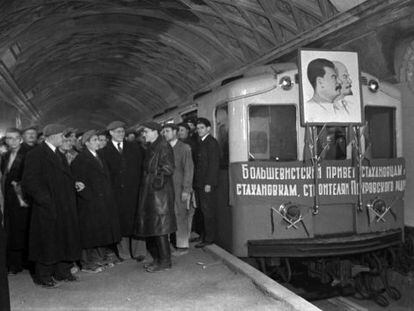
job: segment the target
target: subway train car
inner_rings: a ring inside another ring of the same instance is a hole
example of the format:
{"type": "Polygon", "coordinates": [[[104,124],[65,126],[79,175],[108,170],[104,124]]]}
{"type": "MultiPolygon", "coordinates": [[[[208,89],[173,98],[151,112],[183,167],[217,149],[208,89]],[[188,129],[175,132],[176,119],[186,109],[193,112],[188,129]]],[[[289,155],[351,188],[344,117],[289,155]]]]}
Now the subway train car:
{"type": "MultiPolygon", "coordinates": [[[[290,281],[292,273],[290,262],[293,258],[303,258],[309,274],[326,282],[335,282],[346,286],[357,273],[375,269],[376,259],[395,257],[395,252],[386,252],[404,240],[404,206],[405,170],[402,149],[401,101],[398,89],[366,73],[361,73],[361,86],[364,119],[363,126],[319,126],[312,129],[301,126],[300,117],[298,69],[295,64],[278,64],[256,68],[196,99],[191,111],[197,110],[198,117],[206,117],[212,121],[212,131],[221,148],[221,170],[217,216],[217,243],[236,256],[257,260],[262,270],[270,274],[276,271],[283,280],[290,281]]],[[[181,121],[183,112],[172,111],[160,117],[156,121],[181,121]]]]}

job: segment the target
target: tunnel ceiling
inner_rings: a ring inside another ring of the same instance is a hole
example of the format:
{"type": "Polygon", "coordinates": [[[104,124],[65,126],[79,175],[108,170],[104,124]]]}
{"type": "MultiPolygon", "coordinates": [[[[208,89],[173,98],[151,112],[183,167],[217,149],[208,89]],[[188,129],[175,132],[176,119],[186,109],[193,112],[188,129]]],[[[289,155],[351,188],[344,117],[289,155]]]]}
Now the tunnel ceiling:
{"type": "Polygon", "coordinates": [[[41,124],[56,121],[84,128],[88,126],[101,126],[114,119],[121,119],[131,123],[147,118],[169,107],[182,104],[213,81],[258,59],[276,47],[280,47],[339,14],[340,8],[332,4],[339,1],[317,0],[282,0],[276,1],[258,0],[83,0],[1,0],[0,5],[0,49],[2,77],[7,80],[9,89],[13,91],[15,104],[34,121],[41,124]]]}

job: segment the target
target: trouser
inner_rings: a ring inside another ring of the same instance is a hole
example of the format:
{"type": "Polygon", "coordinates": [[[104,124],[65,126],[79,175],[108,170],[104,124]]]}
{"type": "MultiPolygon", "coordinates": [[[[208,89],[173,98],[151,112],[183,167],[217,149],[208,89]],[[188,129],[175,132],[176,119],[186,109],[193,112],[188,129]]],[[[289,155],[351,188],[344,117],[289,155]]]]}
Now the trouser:
{"type": "Polygon", "coordinates": [[[145,241],[140,239],[136,239],[131,237],[122,237],[121,241],[117,244],[117,248],[119,257],[123,259],[137,258],[139,256],[145,256],[146,252],[145,241]]]}
{"type": "Polygon", "coordinates": [[[23,250],[9,250],[11,249],[7,250],[7,265],[9,270],[14,270],[18,272],[19,271],[23,270],[23,266],[27,263],[25,259],[26,255],[24,254],[27,253],[23,250]]]}
{"type": "Polygon", "coordinates": [[[171,265],[171,252],[170,245],[168,237],[168,235],[160,235],[162,236],[157,236],[147,237],[146,240],[147,244],[147,248],[153,258],[155,263],[161,265],[171,265]]]}
{"type": "Polygon", "coordinates": [[[189,240],[191,232],[192,222],[193,217],[194,213],[194,208],[190,206],[187,210],[187,202],[181,202],[183,201],[177,202],[176,200],[175,205],[175,212],[177,223],[177,230],[175,234],[175,244],[177,248],[189,248],[189,240]]]}
{"type": "Polygon", "coordinates": [[[212,187],[210,192],[206,193],[204,189],[197,189],[197,205],[200,209],[203,217],[203,231],[201,235],[203,237],[203,241],[210,243],[214,242],[215,236],[216,226],[215,211],[217,199],[217,192],[216,187],[212,187]]]}
{"type": "Polygon", "coordinates": [[[95,268],[104,264],[106,255],[102,248],[100,247],[97,247],[93,248],[83,249],[81,254],[81,258],[80,262],[83,269],[91,269],[95,268]]]}
{"type": "Polygon", "coordinates": [[[8,274],[6,264],[6,241],[4,229],[1,223],[1,212],[0,214],[0,311],[9,311],[10,309],[9,287],[8,282],[8,274]]]}
{"type": "Polygon", "coordinates": [[[40,262],[36,262],[35,265],[35,276],[38,281],[49,281],[54,277],[57,279],[65,279],[71,276],[71,269],[73,265],[73,262],[59,262],[52,264],[45,264],[40,262]]]}

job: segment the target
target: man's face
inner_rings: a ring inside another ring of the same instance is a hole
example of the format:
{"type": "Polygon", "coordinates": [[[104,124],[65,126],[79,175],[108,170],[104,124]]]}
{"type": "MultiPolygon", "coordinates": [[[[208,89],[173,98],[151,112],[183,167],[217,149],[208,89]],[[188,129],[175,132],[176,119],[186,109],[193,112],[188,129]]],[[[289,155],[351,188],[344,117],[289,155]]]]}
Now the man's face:
{"type": "Polygon", "coordinates": [[[113,130],[110,130],[110,134],[113,140],[117,142],[121,142],[123,141],[125,136],[125,132],[124,128],[120,127],[113,130]]]}
{"type": "Polygon", "coordinates": [[[68,151],[72,149],[73,145],[71,137],[63,137],[62,143],[60,147],[60,149],[64,151],[68,151]]]}
{"type": "Polygon", "coordinates": [[[97,135],[93,135],[85,144],[89,150],[96,151],[99,149],[100,144],[99,139],[97,135]]]}
{"type": "Polygon", "coordinates": [[[167,127],[163,129],[163,135],[166,140],[167,141],[169,142],[176,139],[177,137],[177,131],[169,127],[167,127]]]}
{"type": "Polygon", "coordinates": [[[145,139],[145,141],[151,143],[155,141],[158,137],[158,131],[150,129],[151,128],[144,128],[143,131],[143,136],[145,139]]]}
{"type": "Polygon", "coordinates": [[[335,64],[336,72],[337,70],[338,82],[340,83],[341,87],[341,95],[346,96],[353,95],[352,88],[352,81],[349,75],[347,68],[341,63],[336,62],[335,64]]]}
{"type": "Polygon", "coordinates": [[[204,125],[205,124],[199,123],[196,128],[197,132],[200,138],[201,137],[202,137],[208,134],[209,133],[211,128],[204,125]]]}
{"type": "Polygon", "coordinates": [[[188,138],[189,134],[189,130],[183,126],[179,126],[178,133],[178,137],[179,139],[184,140],[188,138]]]}
{"type": "Polygon", "coordinates": [[[196,129],[196,125],[195,124],[191,122],[187,122],[188,126],[190,127],[190,131],[192,131],[196,129]]]}
{"type": "Polygon", "coordinates": [[[324,67],[325,73],[324,77],[318,77],[317,79],[319,88],[318,91],[320,96],[325,99],[329,102],[333,102],[334,100],[340,93],[341,86],[338,82],[337,75],[335,70],[329,67],[324,67]]]}
{"type": "Polygon", "coordinates": [[[77,141],[76,134],[77,133],[71,133],[69,137],[70,140],[72,144],[72,146],[75,146],[77,141]]]}
{"type": "Polygon", "coordinates": [[[37,131],[33,129],[29,129],[24,132],[23,137],[24,142],[29,145],[34,145],[37,141],[37,131]]]}
{"type": "Polygon", "coordinates": [[[129,133],[126,139],[127,141],[131,142],[135,141],[136,138],[134,133],[129,133]]]}
{"type": "Polygon", "coordinates": [[[99,149],[101,149],[105,147],[107,143],[107,139],[106,135],[100,135],[98,136],[99,144],[99,149]]]}
{"type": "Polygon", "coordinates": [[[16,132],[9,132],[7,133],[6,134],[6,143],[9,149],[11,150],[15,150],[19,147],[22,142],[22,138],[20,134],[16,132]]]}
{"type": "MultiPolygon", "coordinates": [[[[60,133],[52,135],[47,138],[50,143],[56,147],[61,147],[63,143],[64,139],[63,133],[60,133]]],[[[71,147],[71,144],[70,139],[68,143],[71,147]]]]}

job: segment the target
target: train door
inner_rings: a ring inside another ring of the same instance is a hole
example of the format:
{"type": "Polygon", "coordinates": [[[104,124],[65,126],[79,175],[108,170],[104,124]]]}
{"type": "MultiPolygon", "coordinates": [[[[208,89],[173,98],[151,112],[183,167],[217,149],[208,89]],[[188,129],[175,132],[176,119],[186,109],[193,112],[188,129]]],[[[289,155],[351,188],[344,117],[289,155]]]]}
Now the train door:
{"type": "Polygon", "coordinates": [[[229,174],[228,170],[229,164],[229,128],[228,105],[229,104],[225,103],[216,107],[214,114],[214,126],[215,136],[220,147],[220,172],[219,176],[218,199],[217,210],[216,215],[220,215],[217,220],[217,234],[216,238],[219,244],[226,249],[229,249],[231,245],[231,233],[232,231],[231,212],[229,204],[229,174]]]}

